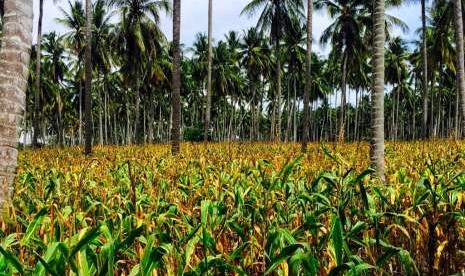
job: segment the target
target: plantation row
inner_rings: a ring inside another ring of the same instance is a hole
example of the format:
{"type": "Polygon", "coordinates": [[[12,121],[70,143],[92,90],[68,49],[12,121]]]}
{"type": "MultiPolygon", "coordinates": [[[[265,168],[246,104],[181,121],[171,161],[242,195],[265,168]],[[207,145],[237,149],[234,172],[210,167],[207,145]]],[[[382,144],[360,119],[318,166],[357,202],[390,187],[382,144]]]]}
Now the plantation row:
{"type": "Polygon", "coordinates": [[[449,141],[434,142],[388,143],[386,150],[386,183],[376,180],[368,168],[368,144],[353,144],[335,147],[331,144],[312,144],[307,155],[299,155],[299,144],[278,145],[261,143],[251,144],[183,144],[183,156],[171,158],[169,146],[120,147],[97,147],[92,158],[83,157],[79,148],[63,150],[56,149],[26,150],[20,153],[20,164],[13,204],[6,209],[8,220],[0,222],[0,275],[184,275],[451,275],[465,270],[465,215],[464,210],[465,178],[462,172],[465,168],[465,143],[449,141]]]}

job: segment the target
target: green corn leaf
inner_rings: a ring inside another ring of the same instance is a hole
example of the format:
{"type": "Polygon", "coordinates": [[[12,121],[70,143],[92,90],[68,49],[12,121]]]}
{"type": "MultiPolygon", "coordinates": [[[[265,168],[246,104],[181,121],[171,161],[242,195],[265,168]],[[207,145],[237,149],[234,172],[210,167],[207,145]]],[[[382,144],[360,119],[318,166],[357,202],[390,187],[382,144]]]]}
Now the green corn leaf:
{"type": "Polygon", "coordinates": [[[45,269],[47,273],[53,276],[59,276],[59,275],[48,263],[48,262],[43,259],[38,253],[34,252],[34,255],[35,253],[37,259],[38,259],[40,263],[45,269]]]}
{"type": "MultiPolygon", "coordinates": [[[[83,234],[79,235],[82,236],[76,245],[74,245],[71,249],[69,254],[69,258],[72,258],[80,251],[85,247],[93,242],[100,234],[100,227],[95,227],[88,230],[82,235],[83,234]]],[[[81,230],[84,231],[86,230],[81,230]]]]}
{"type": "Polygon", "coordinates": [[[4,257],[5,261],[6,259],[7,264],[11,265],[20,275],[25,275],[25,274],[23,266],[16,256],[10,252],[5,250],[4,248],[0,246],[0,252],[4,257]]]}
{"type": "Polygon", "coordinates": [[[392,257],[396,255],[400,252],[400,249],[399,249],[395,247],[388,247],[384,253],[376,260],[376,264],[379,268],[381,266],[388,260],[392,257]]]}
{"type": "Polygon", "coordinates": [[[274,271],[279,264],[287,260],[299,249],[305,247],[301,244],[292,244],[282,249],[279,255],[274,258],[273,259],[266,270],[265,275],[266,275],[274,271]]]}
{"type": "Polygon", "coordinates": [[[142,226],[138,228],[137,228],[130,232],[130,234],[120,243],[115,246],[115,252],[117,252],[123,249],[125,249],[132,244],[137,237],[141,236],[145,228],[146,227],[142,226]]]}
{"type": "Polygon", "coordinates": [[[332,221],[331,239],[334,248],[337,266],[338,266],[342,265],[343,261],[344,242],[343,237],[343,232],[341,222],[338,216],[333,216],[332,221]]]}
{"type": "Polygon", "coordinates": [[[29,245],[33,237],[40,226],[44,218],[48,211],[48,208],[43,208],[36,214],[31,222],[28,226],[26,230],[25,234],[20,242],[24,245],[29,245]]]}
{"type": "Polygon", "coordinates": [[[365,263],[360,263],[362,264],[358,264],[349,270],[348,275],[353,276],[357,276],[362,275],[362,273],[368,270],[372,270],[377,268],[369,264],[365,263]]]}

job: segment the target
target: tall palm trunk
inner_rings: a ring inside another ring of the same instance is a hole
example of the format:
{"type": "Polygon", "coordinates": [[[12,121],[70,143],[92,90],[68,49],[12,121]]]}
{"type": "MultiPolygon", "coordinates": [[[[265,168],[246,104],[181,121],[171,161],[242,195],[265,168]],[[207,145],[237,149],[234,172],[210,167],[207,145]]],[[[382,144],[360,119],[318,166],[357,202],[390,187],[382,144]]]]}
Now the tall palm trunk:
{"type": "Polygon", "coordinates": [[[20,127],[22,121],[25,108],[25,101],[28,76],[28,65],[30,58],[30,49],[32,41],[32,31],[33,3],[29,0],[4,0],[4,19],[2,43],[0,53],[0,153],[0,207],[8,200],[11,194],[12,185],[16,174],[17,158],[18,153],[16,149],[19,137],[20,127]]]}
{"type": "Polygon", "coordinates": [[[33,147],[37,147],[38,145],[39,130],[40,128],[39,124],[40,120],[40,108],[41,82],[41,52],[42,32],[43,10],[43,1],[45,0],[40,0],[39,5],[38,33],[37,35],[36,58],[36,79],[35,83],[36,87],[35,91],[34,108],[34,116],[33,127],[34,129],[32,143],[33,147]]]}
{"type": "Polygon", "coordinates": [[[180,92],[181,86],[181,77],[180,64],[181,60],[180,37],[181,13],[181,0],[174,0],[173,11],[173,70],[172,83],[173,87],[172,100],[172,126],[171,131],[172,149],[172,153],[174,156],[179,154],[180,150],[180,144],[181,102],[180,92]]]}
{"type": "Polygon", "coordinates": [[[345,128],[345,111],[346,99],[347,77],[347,61],[348,57],[346,52],[344,50],[343,59],[342,70],[341,97],[340,115],[339,120],[338,140],[339,142],[343,142],[345,138],[344,130],[345,128]]]}
{"type": "Polygon", "coordinates": [[[92,24],[93,20],[92,9],[92,0],[86,0],[86,38],[85,61],[85,115],[85,148],[84,153],[89,156],[92,152],[92,138],[93,134],[92,117],[92,97],[91,93],[92,89],[92,24]]]}
{"type": "Polygon", "coordinates": [[[307,10],[307,40],[306,63],[306,75],[304,92],[303,103],[304,107],[303,108],[303,123],[302,152],[307,152],[307,144],[309,140],[309,99],[311,91],[311,85],[312,81],[311,72],[311,66],[312,44],[312,19],[313,5],[312,0],[307,0],[308,5],[307,10]]]}
{"type": "Polygon", "coordinates": [[[373,74],[372,107],[372,123],[373,135],[371,143],[371,159],[372,165],[381,179],[384,179],[384,170],[385,166],[384,155],[384,56],[385,34],[385,5],[384,0],[375,0],[374,13],[374,32],[373,55],[373,74]]]}
{"type": "Polygon", "coordinates": [[[281,141],[281,133],[282,111],[282,107],[281,109],[282,101],[282,81],[281,60],[281,56],[280,39],[279,37],[276,41],[276,59],[277,57],[276,68],[277,83],[276,92],[276,117],[275,122],[276,124],[274,130],[274,141],[277,142],[281,141]]]}
{"type": "MultiPolygon", "coordinates": [[[[459,0],[454,0],[455,27],[456,37],[456,41],[457,61],[456,59],[457,66],[457,90],[459,98],[462,124],[461,127],[465,127],[465,83],[464,46],[463,22],[462,19],[462,2],[459,0]]],[[[464,131],[460,131],[461,135],[465,133],[464,131]]]]}
{"type": "Polygon", "coordinates": [[[205,114],[204,137],[204,141],[208,141],[209,137],[210,123],[211,117],[211,111],[212,89],[212,0],[209,0],[208,11],[208,57],[207,88],[206,107],[205,114]]]}
{"type": "Polygon", "coordinates": [[[422,88],[423,92],[422,96],[423,108],[422,131],[422,139],[426,139],[428,135],[427,131],[428,115],[428,67],[427,58],[426,25],[426,5],[425,0],[421,0],[422,26],[422,59],[423,65],[422,88]]]}

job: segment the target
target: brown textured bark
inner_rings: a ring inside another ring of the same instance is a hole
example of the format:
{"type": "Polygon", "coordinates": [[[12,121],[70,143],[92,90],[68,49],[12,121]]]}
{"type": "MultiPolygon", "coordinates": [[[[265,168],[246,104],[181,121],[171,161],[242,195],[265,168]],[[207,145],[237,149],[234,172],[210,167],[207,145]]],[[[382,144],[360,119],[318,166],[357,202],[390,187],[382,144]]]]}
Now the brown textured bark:
{"type": "Polygon", "coordinates": [[[93,134],[92,119],[92,97],[91,93],[92,89],[92,24],[93,20],[92,11],[92,0],[86,0],[86,38],[85,61],[85,112],[84,116],[85,124],[85,148],[84,153],[89,156],[92,152],[92,138],[93,134]]]}
{"type": "Polygon", "coordinates": [[[313,5],[312,0],[307,0],[308,4],[307,11],[307,41],[306,64],[306,78],[304,94],[303,101],[303,127],[302,148],[302,152],[307,152],[307,146],[309,139],[309,99],[311,91],[312,78],[311,73],[311,66],[312,44],[312,19],[313,5]]]}
{"type": "Polygon", "coordinates": [[[384,170],[385,166],[384,153],[384,56],[385,34],[385,5],[384,0],[375,0],[374,13],[374,32],[373,55],[373,78],[372,101],[372,127],[373,135],[371,143],[371,159],[372,165],[376,170],[378,176],[384,180],[384,170]]]}
{"type": "Polygon", "coordinates": [[[13,181],[15,177],[17,162],[17,147],[22,119],[25,108],[25,92],[27,87],[28,71],[28,65],[30,58],[30,49],[32,41],[32,29],[33,5],[31,0],[5,0],[4,5],[4,21],[2,43],[0,54],[0,207],[8,200],[11,194],[13,181]]]}
{"type": "MultiPolygon", "coordinates": [[[[459,0],[454,0],[455,29],[456,35],[456,49],[457,53],[456,57],[457,71],[456,75],[457,79],[457,92],[460,99],[459,99],[462,124],[461,127],[465,127],[465,81],[464,48],[464,36],[463,31],[462,8],[462,2],[459,0]]],[[[463,136],[464,130],[458,131],[460,136],[463,136]]]]}
{"type": "Polygon", "coordinates": [[[180,64],[181,60],[180,37],[181,13],[181,0],[174,0],[173,11],[173,65],[172,88],[173,89],[172,96],[172,126],[171,130],[172,152],[174,156],[178,155],[180,152],[180,145],[181,111],[181,99],[180,95],[181,83],[181,79],[180,64]]]}

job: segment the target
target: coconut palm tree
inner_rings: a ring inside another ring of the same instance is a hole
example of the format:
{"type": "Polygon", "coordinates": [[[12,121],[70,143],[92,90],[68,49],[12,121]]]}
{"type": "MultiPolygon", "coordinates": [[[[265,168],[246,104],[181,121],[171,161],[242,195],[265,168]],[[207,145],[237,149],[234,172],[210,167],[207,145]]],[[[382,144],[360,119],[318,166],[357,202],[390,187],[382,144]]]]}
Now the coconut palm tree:
{"type": "Polygon", "coordinates": [[[303,5],[302,0],[252,0],[244,8],[241,14],[246,14],[253,17],[260,9],[262,9],[261,14],[257,23],[257,28],[263,31],[270,31],[270,35],[271,41],[274,45],[275,56],[276,60],[275,69],[276,83],[274,84],[275,92],[272,116],[271,135],[271,139],[275,141],[281,141],[281,116],[282,86],[281,41],[286,31],[291,25],[291,18],[294,17],[302,18],[303,5]]]}
{"type": "Polygon", "coordinates": [[[340,116],[338,121],[339,123],[338,140],[344,140],[345,116],[345,112],[348,68],[354,68],[358,60],[357,57],[367,49],[364,39],[366,29],[371,19],[371,15],[369,10],[364,1],[356,0],[348,0],[350,1],[338,0],[334,1],[328,0],[317,0],[314,7],[318,10],[325,8],[328,10],[330,17],[334,19],[333,23],[329,27],[323,31],[320,41],[324,46],[331,41],[332,51],[332,56],[340,59],[341,71],[341,80],[340,87],[341,91],[340,116]]]}
{"type": "Polygon", "coordinates": [[[28,65],[30,57],[30,49],[32,41],[33,2],[29,0],[4,0],[5,15],[4,18],[2,43],[0,51],[0,120],[3,124],[0,124],[0,156],[0,207],[9,199],[13,182],[15,177],[18,153],[16,149],[19,137],[19,129],[25,108],[25,96],[28,80],[28,65]]]}
{"type": "Polygon", "coordinates": [[[384,64],[385,31],[385,4],[384,0],[374,0],[373,19],[373,28],[374,37],[372,49],[373,49],[373,70],[372,105],[372,129],[373,131],[371,143],[371,159],[372,165],[376,170],[378,176],[384,180],[384,170],[385,166],[384,155],[384,88],[385,81],[384,76],[385,69],[384,64]]]}
{"type": "Polygon", "coordinates": [[[181,0],[173,0],[173,62],[172,85],[172,127],[171,129],[172,155],[177,156],[180,152],[180,140],[181,118],[181,98],[180,94],[181,86],[181,73],[180,69],[181,63],[181,50],[180,41],[181,35],[180,31],[181,25],[181,0]]]}
{"type": "Polygon", "coordinates": [[[62,43],[62,39],[54,32],[46,34],[43,38],[43,43],[44,57],[45,71],[49,71],[50,79],[54,97],[56,115],[58,143],[60,147],[64,147],[64,124],[63,120],[64,116],[63,111],[65,103],[64,102],[64,98],[62,94],[65,90],[60,89],[60,84],[63,80],[67,67],[65,63],[66,59],[64,46],[62,43]]]}
{"type": "Polygon", "coordinates": [[[123,56],[123,62],[121,70],[125,73],[126,81],[130,86],[134,94],[135,102],[133,134],[135,138],[143,136],[139,134],[140,128],[140,106],[141,100],[140,96],[141,80],[145,74],[143,67],[143,60],[147,60],[147,55],[156,52],[156,41],[166,40],[159,26],[162,11],[167,13],[171,10],[171,6],[168,0],[110,0],[111,4],[117,7],[122,18],[118,28],[116,45],[120,54],[123,56]]]}
{"type": "Polygon", "coordinates": [[[85,31],[86,19],[84,7],[82,1],[76,1],[74,2],[68,1],[69,7],[69,12],[61,8],[62,17],[55,20],[69,30],[69,31],[65,33],[64,38],[65,46],[70,49],[72,54],[76,55],[77,59],[75,69],[75,76],[79,89],[79,128],[78,132],[79,136],[79,143],[82,143],[83,133],[83,105],[84,103],[83,94],[84,66],[85,38],[85,31]]]}
{"type": "Polygon", "coordinates": [[[213,57],[212,50],[212,8],[213,10],[212,4],[212,0],[209,0],[208,11],[208,62],[207,90],[206,105],[205,112],[204,135],[204,141],[208,141],[209,138],[211,114],[211,110],[212,88],[212,61],[213,57]]]}
{"type": "Polygon", "coordinates": [[[250,90],[248,93],[251,97],[251,135],[250,134],[251,140],[258,140],[259,137],[260,121],[259,115],[261,114],[261,110],[257,109],[260,101],[263,97],[261,94],[260,83],[263,78],[268,77],[267,69],[271,66],[270,50],[263,36],[263,33],[259,32],[256,28],[251,28],[243,32],[240,54],[241,57],[240,64],[245,70],[247,75],[248,86],[250,90]]]}
{"type": "Polygon", "coordinates": [[[392,124],[391,125],[391,139],[396,140],[398,132],[400,98],[403,93],[403,89],[406,81],[408,78],[408,72],[409,68],[408,63],[408,54],[407,47],[404,41],[399,37],[395,37],[389,42],[385,57],[386,61],[385,71],[386,75],[386,82],[394,86],[392,92],[392,97],[393,107],[391,111],[392,124]]]}

